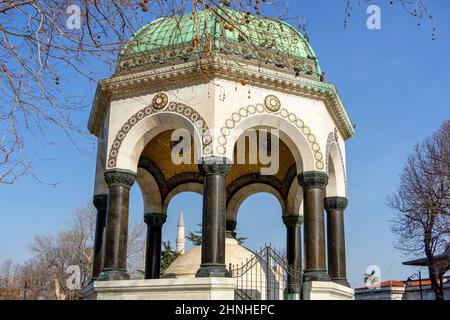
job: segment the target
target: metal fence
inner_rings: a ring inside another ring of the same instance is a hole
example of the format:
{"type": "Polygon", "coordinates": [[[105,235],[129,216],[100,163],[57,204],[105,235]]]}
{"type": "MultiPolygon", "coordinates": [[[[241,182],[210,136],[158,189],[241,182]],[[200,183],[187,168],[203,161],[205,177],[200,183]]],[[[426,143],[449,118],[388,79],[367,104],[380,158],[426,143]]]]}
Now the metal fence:
{"type": "Polygon", "coordinates": [[[230,265],[229,268],[231,277],[236,279],[235,300],[296,300],[301,299],[301,292],[303,273],[290,267],[285,259],[270,246],[267,246],[252,256],[252,258],[238,265],[230,265]]]}

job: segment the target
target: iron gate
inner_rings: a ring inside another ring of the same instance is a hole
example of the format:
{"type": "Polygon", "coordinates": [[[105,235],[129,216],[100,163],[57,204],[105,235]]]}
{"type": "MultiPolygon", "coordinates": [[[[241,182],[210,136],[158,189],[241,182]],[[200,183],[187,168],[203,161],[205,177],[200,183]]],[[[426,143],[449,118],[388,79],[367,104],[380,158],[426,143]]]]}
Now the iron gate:
{"type": "Polygon", "coordinates": [[[235,300],[296,300],[301,299],[303,272],[296,270],[289,266],[285,258],[281,257],[271,246],[268,246],[253,255],[253,257],[240,265],[229,265],[229,268],[231,277],[236,279],[235,300]]]}

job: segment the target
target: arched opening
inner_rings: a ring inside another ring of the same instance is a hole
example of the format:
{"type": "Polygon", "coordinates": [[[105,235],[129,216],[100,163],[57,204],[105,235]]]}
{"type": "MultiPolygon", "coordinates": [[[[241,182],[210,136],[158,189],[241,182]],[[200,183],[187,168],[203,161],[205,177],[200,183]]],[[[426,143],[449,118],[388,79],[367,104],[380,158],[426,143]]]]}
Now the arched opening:
{"type": "Polygon", "coordinates": [[[294,124],[281,117],[269,114],[263,114],[250,117],[237,124],[227,138],[227,144],[226,154],[229,159],[235,158],[236,146],[240,137],[247,135],[252,134],[252,131],[269,130],[274,138],[278,139],[281,151],[281,146],[285,145],[287,149],[292,156],[295,162],[297,171],[298,172],[315,170],[314,162],[314,158],[308,141],[294,124]]]}
{"type": "MultiPolygon", "coordinates": [[[[301,215],[302,191],[297,179],[297,170],[303,168],[303,163],[300,154],[289,137],[280,131],[273,131],[264,127],[257,126],[242,133],[235,141],[233,157],[233,166],[227,180],[227,213],[228,231],[235,226],[239,227],[237,215],[241,205],[248,198],[256,194],[267,194],[276,199],[279,207],[278,223],[282,226],[283,222],[282,218],[286,215],[301,215]],[[262,168],[267,164],[260,159],[267,156],[271,160],[276,162],[277,171],[266,175],[262,168]]],[[[280,237],[285,238],[285,229],[281,228],[280,237]]]]}
{"type": "Polygon", "coordinates": [[[327,165],[328,183],[326,190],[326,197],[335,197],[337,196],[346,197],[346,183],[344,163],[341,152],[336,143],[332,143],[329,148],[328,153],[327,165]]]}
{"type": "MultiPolygon", "coordinates": [[[[153,137],[143,148],[139,158],[136,179],[136,183],[130,191],[130,209],[128,235],[128,247],[127,262],[129,266],[128,271],[133,278],[139,278],[145,273],[146,278],[158,278],[161,273],[161,262],[164,269],[167,261],[161,261],[161,251],[168,248],[162,244],[170,244],[170,250],[178,252],[177,243],[177,226],[181,210],[188,213],[192,208],[196,208],[198,221],[201,221],[201,215],[202,211],[201,200],[203,192],[202,178],[195,162],[195,144],[189,145],[178,155],[182,157],[186,151],[190,156],[187,163],[179,164],[174,163],[173,159],[172,150],[179,140],[174,140],[173,130],[165,130],[153,137]],[[178,198],[188,193],[187,199],[181,202],[186,207],[180,209],[178,213],[170,213],[174,210],[168,207],[178,203],[178,198]],[[189,199],[196,199],[195,195],[200,195],[200,202],[194,207],[189,199]]],[[[190,214],[186,220],[190,223],[190,214]]],[[[194,228],[188,224],[188,228],[194,228]]]]}
{"type": "MultiPolygon", "coordinates": [[[[167,212],[168,214],[168,208],[171,202],[174,198],[180,194],[187,192],[189,193],[193,193],[198,195],[203,196],[203,184],[202,184],[198,182],[186,182],[175,187],[168,192],[164,200],[163,207],[163,212],[167,212]]],[[[200,214],[201,212],[201,207],[200,209],[200,214]]]]}
{"type": "Polygon", "coordinates": [[[127,269],[131,279],[142,279],[144,274],[145,262],[145,255],[146,235],[147,227],[144,221],[145,203],[143,200],[143,194],[140,186],[136,182],[132,187],[130,191],[129,201],[130,203],[129,207],[128,224],[127,251],[127,269]]]}
{"type": "MultiPolygon", "coordinates": [[[[296,176],[306,168],[313,168],[311,154],[308,143],[298,130],[283,119],[268,115],[263,115],[257,120],[252,118],[240,128],[235,129],[234,147],[233,154],[234,164],[227,181],[227,232],[239,240],[245,239],[244,245],[258,254],[261,260],[266,259],[265,273],[267,277],[264,284],[273,291],[264,293],[268,296],[283,295],[286,289],[290,294],[298,295],[302,259],[301,220],[301,208],[303,200],[302,189],[299,184],[296,176]],[[263,170],[266,164],[260,159],[266,157],[277,164],[270,163],[270,167],[277,169],[269,173],[263,170]],[[238,131],[245,129],[239,136],[238,131]]],[[[243,290],[249,294],[248,290],[243,290]]]]}
{"type": "Polygon", "coordinates": [[[260,248],[267,244],[272,244],[272,246],[281,252],[285,251],[286,245],[286,229],[282,220],[283,205],[280,201],[279,197],[271,193],[260,191],[252,194],[242,199],[238,206],[236,223],[237,221],[237,226],[236,230],[237,238],[245,237],[244,246],[256,252],[260,248]]]}
{"type": "MultiPolygon", "coordinates": [[[[167,208],[167,220],[164,226],[163,241],[170,241],[171,245],[175,250],[176,247],[177,231],[179,219],[182,211],[184,220],[184,237],[187,237],[189,232],[196,232],[201,229],[198,225],[202,223],[202,215],[203,197],[199,192],[193,191],[183,191],[174,195],[169,202],[167,208]]],[[[189,251],[195,246],[185,238],[185,252],[189,251]]],[[[196,266],[197,270],[200,266],[196,266]]]]}
{"type": "Polygon", "coordinates": [[[164,213],[163,208],[160,190],[160,187],[154,176],[147,170],[142,168],[138,168],[137,173],[136,182],[138,185],[141,192],[143,204],[143,213],[164,213]]]}
{"type": "MultiPolygon", "coordinates": [[[[111,158],[111,150],[109,155],[108,166],[129,170],[133,172],[137,171],[140,158],[148,151],[150,143],[162,134],[172,133],[175,130],[184,129],[190,134],[192,143],[192,156],[196,163],[201,157],[202,151],[202,137],[198,130],[190,120],[179,114],[166,112],[161,112],[144,118],[133,126],[124,137],[120,144],[114,164],[111,158]]],[[[170,139],[163,139],[162,143],[167,143],[171,146],[170,139]]],[[[117,142],[114,140],[113,145],[117,142]]],[[[170,150],[167,155],[171,154],[170,150]]],[[[153,149],[157,149],[155,146],[153,149]]]]}

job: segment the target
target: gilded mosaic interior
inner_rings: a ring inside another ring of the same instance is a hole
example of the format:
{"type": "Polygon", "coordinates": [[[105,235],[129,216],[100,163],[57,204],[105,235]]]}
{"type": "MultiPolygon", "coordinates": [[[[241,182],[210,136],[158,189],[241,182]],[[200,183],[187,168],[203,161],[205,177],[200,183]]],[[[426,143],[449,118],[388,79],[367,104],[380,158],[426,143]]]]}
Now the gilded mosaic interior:
{"type": "MultiPolygon", "coordinates": [[[[278,173],[274,176],[283,182],[289,168],[295,161],[293,156],[291,152],[287,146],[280,139],[279,148],[279,168],[278,173]]],[[[240,177],[248,174],[255,173],[260,173],[261,168],[261,164],[258,157],[258,164],[234,165],[226,179],[226,184],[227,186],[240,177]]],[[[249,143],[247,139],[245,146],[246,153],[246,157],[247,161],[249,156],[248,152],[249,148],[249,143]]],[[[236,157],[237,151],[237,146],[235,146],[234,151],[234,163],[238,162],[236,157]]],[[[262,152],[265,153],[265,150],[262,152]]],[[[266,165],[263,167],[267,167],[266,165]]]]}
{"type": "MultiPolygon", "coordinates": [[[[172,131],[167,131],[160,134],[150,141],[144,149],[141,156],[150,159],[158,166],[166,180],[183,173],[190,172],[199,172],[197,164],[192,164],[174,165],[170,158],[173,144],[171,141],[171,137],[172,131]]],[[[291,152],[287,146],[280,140],[279,149],[279,158],[280,164],[278,172],[275,176],[281,181],[284,181],[289,168],[295,161],[291,152]]],[[[227,186],[240,177],[246,175],[260,172],[261,164],[258,159],[258,164],[238,164],[233,166],[226,180],[226,184],[227,186]]],[[[248,138],[245,144],[246,156],[247,162],[249,158],[248,149],[249,151],[249,143],[248,138]]],[[[191,145],[191,151],[192,161],[194,161],[194,145],[191,145]]],[[[235,146],[235,162],[236,163],[236,158],[237,146],[235,146]]]]}
{"type": "MultiPolygon", "coordinates": [[[[174,165],[171,159],[172,146],[171,137],[173,131],[165,131],[157,136],[149,142],[142,152],[141,156],[145,157],[152,160],[159,168],[163,174],[166,180],[169,180],[170,178],[185,172],[198,172],[198,166],[194,164],[174,165]]],[[[194,143],[191,147],[192,164],[194,160],[194,143]]]]}

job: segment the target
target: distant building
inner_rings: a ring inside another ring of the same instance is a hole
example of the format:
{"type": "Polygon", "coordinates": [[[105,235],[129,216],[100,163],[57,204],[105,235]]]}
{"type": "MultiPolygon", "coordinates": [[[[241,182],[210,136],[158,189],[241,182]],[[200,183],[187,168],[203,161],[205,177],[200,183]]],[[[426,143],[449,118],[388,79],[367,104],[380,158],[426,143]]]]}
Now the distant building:
{"type": "MultiPolygon", "coordinates": [[[[435,300],[435,294],[431,287],[431,281],[427,279],[412,280],[408,279],[407,281],[385,281],[375,288],[362,287],[362,288],[355,289],[355,299],[359,300],[435,300]]],[[[443,254],[434,256],[434,267],[437,273],[445,274],[450,268],[450,243],[443,254]]],[[[403,265],[419,267],[428,267],[430,262],[425,258],[404,262],[403,265]]],[[[442,280],[444,284],[444,299],[446,300],[450,299],[450,276],[444,276],[442,280]]]]}
{"type": "MultiPolygon", "coordinates": [[[[423,300],[435,300],[435,295],[431,287],[431,281],[428,279],[422,279],[421,283],[418,280],[410,281],[385,281],[381,283],[379,287],[373,289],[365,287],[355,289],[355,300],[421,300],[421,285],[422,283],[422,294],[423,300]]],[[[444,277],[444,294],[445,300],[450,299],[450,277],[444,277]]]]}

